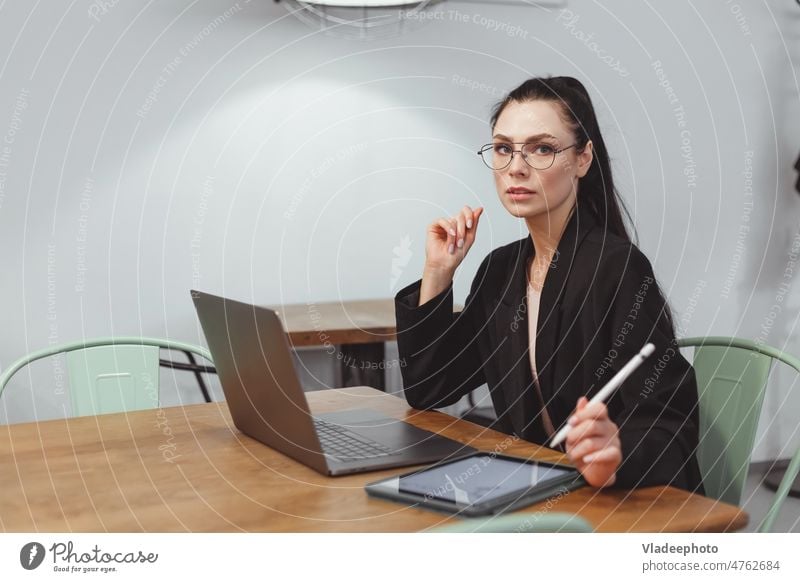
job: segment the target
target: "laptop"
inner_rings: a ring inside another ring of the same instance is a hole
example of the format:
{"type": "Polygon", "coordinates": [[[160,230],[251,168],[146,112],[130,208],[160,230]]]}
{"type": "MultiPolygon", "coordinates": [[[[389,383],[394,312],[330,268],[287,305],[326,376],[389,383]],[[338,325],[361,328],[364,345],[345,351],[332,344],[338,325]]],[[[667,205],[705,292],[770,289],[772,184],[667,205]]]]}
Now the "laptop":
{"type": "Polygon", "coordinates": [[[276,311],[193,290],[191,295],[218,374],[235,427],[247,435],[325,475],[334,476],[435,462],[477,452],[474,448],[411,425],[367,408],[312,415],[297,374],[285,331],[276,311]]]}

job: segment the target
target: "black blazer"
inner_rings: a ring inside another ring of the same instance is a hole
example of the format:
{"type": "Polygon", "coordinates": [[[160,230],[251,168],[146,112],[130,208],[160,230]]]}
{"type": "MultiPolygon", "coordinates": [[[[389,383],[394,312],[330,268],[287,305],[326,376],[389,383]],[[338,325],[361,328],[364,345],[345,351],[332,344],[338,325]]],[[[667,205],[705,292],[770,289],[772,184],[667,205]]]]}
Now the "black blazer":
{"type": "MultiPolygon", "coordinates": [[[[537,370],[544,403],[556,430],[565,423],[582,394],[590,398],[648,341],[655,344],[655,352],[623,384],[607,402],[610,417],[619,427],[623,458],[614,487],[630,488],[656,484],[667,484],[703,493],[701,476],[695,455],[698,442],[697,386],[693,368],[680,353],[664,313],[666,302],[656,286],[650,262],[635,245],[605,231],[581,204],[566,225],[542,289],[535,346],[537,370]]],[[[493,428],[542,445],[548,441],[540,413],[542,406],[535,391],[529,359],[526,265],[534,250],[530,236],[494,250],[480,264],[462,313],[453,314],[452,284],[435,298],[418,307],[421,279],[399,291],[395,298],[398,344],[405,395],[409,404],[419,410],[448,406],[486,382],[498,419],[493,428]]]]}

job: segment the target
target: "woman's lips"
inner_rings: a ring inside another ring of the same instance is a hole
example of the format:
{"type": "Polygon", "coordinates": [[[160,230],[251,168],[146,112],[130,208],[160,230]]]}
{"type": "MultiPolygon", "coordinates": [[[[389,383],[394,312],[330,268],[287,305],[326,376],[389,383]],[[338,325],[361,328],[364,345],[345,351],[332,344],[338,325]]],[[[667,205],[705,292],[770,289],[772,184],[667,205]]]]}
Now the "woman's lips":
{"type": "Polygon", "coordinates": [[[526,190],[508,190],[507,194],[511,200],[517,201],[521,201],[529,199],[536,195],[536,193],[532,191],[526,190]]]}

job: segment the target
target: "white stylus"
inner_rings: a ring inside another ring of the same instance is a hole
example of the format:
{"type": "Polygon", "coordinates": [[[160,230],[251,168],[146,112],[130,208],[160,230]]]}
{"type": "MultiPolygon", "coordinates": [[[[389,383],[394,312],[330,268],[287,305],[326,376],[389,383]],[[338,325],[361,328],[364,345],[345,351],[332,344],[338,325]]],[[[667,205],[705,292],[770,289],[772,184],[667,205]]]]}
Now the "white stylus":
{"type": "MultiPolygon", "coordinates": [[[[647,343],[590,401],[589,404],[597,402],[604,402],[644,360],[654,352],[655,348],[653,343],[647,343]]],[[[572,426],[567,424],[558,432],[552,440],[549,446],[553,448],[559,445],[565,438],[572,426]]]]}

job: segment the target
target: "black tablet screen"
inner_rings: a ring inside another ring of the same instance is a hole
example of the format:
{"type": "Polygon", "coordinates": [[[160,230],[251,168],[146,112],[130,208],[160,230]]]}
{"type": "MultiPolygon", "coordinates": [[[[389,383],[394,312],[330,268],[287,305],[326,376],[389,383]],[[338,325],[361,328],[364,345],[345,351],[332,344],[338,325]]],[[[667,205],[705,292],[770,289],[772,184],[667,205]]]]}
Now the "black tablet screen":
{"type": "Polygon", "coordinates": [[[570,470],[532,463],[518,462],[485,455],[470,457],[438,467],[434,467],[418,473],[401,477],[399,481],[399,490],[431,498],[446,500],[461,505],[469,505],[487,502],[514,492],[522,492],[545,482],[575,472],[570,470]]]}

